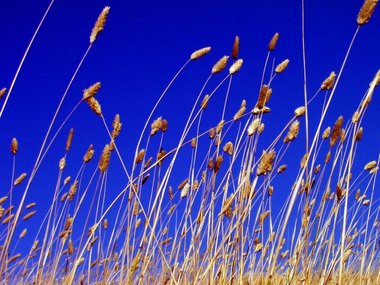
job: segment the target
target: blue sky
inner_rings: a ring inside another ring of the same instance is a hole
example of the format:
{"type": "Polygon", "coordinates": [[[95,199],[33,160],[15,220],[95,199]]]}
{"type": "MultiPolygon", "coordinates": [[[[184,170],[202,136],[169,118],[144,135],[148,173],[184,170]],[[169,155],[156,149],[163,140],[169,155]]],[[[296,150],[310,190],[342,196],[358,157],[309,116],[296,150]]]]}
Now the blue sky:
{"type": "MultiPolygon", "coordinates": [[[[248,109],[253,107],[257,99],[262,70],[267,52],[267,44],[275,32],[280,32],[279,42],[270,62],[275,65],[288,57],[291,61],[286,71],[273,82],[273,94],[270,104],[272,112],[267,119],[267,144],[271,141],[279,130],[291,117],[294,109],[303,104],[302,51],[301,42],[301,1],[111,1],[55,1],[33,45],[22,69],[0,123],[0,183],[2,191],[8,188],[10,179],[11,159],[9,147],[12,138],[16,137],[21,145],[17,160],[16,176],[22,172],[30,172],[49,122],[75,68],[89,44],[88,40],[93,24],[103,7],[109,5],[111,9],[105,29],[98,38],[70,90],[62,112],[58,117],[59,123],[81,97],[83,89],[98,81],[102,81],[102,88],[97,96],[109,125],[116,113],[120,113],[123,124],[123,133],[119,141],[120,149],[128,162],[132,158],[139,133],[155,101],[176,72],[196,49],[206,46],[212,46],[212,53],[188,66],[170,91],[154,117],[162,115],[168,119],[170,132],[177,138],[199,90],[209,74],[214,63],[224,55],[230,54],[234,36],[240,36],[240,57],[244,59],[243,69],[234,77],[226,115],[232,117],[239,107],[242,99],[247,99],[248,109]]],[[[308,92],[311,97],[331,71],[338,71],[356,27],[356,17],[363,1],[305,1],[306,54],[307,60],[308,92]]],[[[350,118],[380,65],[380,22],[379,11],[375,11],[373,18],[360,31],[325,122],[324,126],[332,125],[340,114],[350,118]]],[[[63,156],[67,133],[72,126],[75,131],[72,152],[68,161],[67,175],[77,170],[84,153],[90,143],[94,144],[96,153],[93,168],[108,138],[100,120],[83,104],[72,117],[52,148],[32,187],[29,200],[46,206],[51,199],[58,168],[58,161],[63,156]]],[[[0,88],[9,86],[24,52],[49,2],[40,0],[25,1],[3,1],[0,22],[1,47],[0,60],[0,88]]],[[[364,129],[363,148],[357,151],[364,164],[378,157],[380,139],[379,98],[376,93],[363,123],[364,129]]],[[[315,129],[323,100],[321,94],[311,107],[310,122],[311,132],[315,129]]],[[[210,117],[210,125],[218,123],[223,100],[215,100],[210,117]]],[[[294,159],[300,161],[304,143],[300,142],[294,159]]],[[[219,75],[210,81],[210,88],[217,85],[224,75],[219,75]]],[[[116,192],[127,182],[122,179],[113,185],[116,192]]],[[[218,96],[223,99],[226,83],[218,96]]],[[[119,167],[115,156],[113,162],[119,167]]]]}

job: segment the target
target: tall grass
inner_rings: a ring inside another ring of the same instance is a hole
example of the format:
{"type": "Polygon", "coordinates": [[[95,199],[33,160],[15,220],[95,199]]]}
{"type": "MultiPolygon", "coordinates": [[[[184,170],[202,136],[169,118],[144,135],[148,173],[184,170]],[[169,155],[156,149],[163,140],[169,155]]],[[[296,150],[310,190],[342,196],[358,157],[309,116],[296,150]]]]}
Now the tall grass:
{"type": "MultiPolygon", "coordinates": [[[[235,78],[244,70],[244,62],[239,57],[240,38],[236,36],[231,53],[212,65],[209,74],[201,86],[189,113],[178,112],[186,121],[178,136],[172,135],[166,115],[157,112],[173,85],[190,65],[206,60],[211,48],[206,47],[193,52],[164,89],[144,123],[141,133],[135,134],[137,143],[126,155],[122,146],[123,114],[110,117],[103,113],[98,95],[102,90],[100,81],[84,87],[83,96],[72,108],[65,109],[63,104],[86,58],[91,55],[91,49],[100,39],[110,10],[107,6],[100,14],[90,35],[90,41],[70,79],[52,118],[30,172],[20,174],[16,162],[25,159],[18,153],[19,143],[15,137],[11,142],[12,169],[9,186],[0,199],[0,260],[2,284],[302,284],[380,284],[379,223],[379,201],[376,182],[380,156],[371,159],[363,166],[357,156],[357,148],[364,148],[360,142],[365,135],[362,124],[380,79],[380,70],[369,80],[369,87],[358,100],[355,112],[349,117],[338,116],[335,122],[326,122],[326,113],[340,111],[329,109],[357,36],[369,20],[378,1],[370,0],[365,2],[357,17],[357,27],[340,68],[323,79],[312,97],[308,95],[306,48],[303,41],[304,103],[283,121],[280,132],[274,134],[264,126],[272,120],[271,105],[272,84],[279,79],[291,62],[287,59],[270,68],[269,63],[274,57],[277,41],[281,40],[278,33],[269,41],[255,104],[243,100],[233,116],[227,111],[235,78]],[[75,121],[70,120],[83,104],[94,112],[88,123],[103,125],[107,143],[104,147],[97,144],[84,147],[83,157],[73,157],[70,152],[75,140],[75,121]],[[52,176],[52,168],[58,168],[54,189],[50,192],[51,202],[46,212],[39,214],[39,205],[28,199],[37,175],[52,176]],[[46,156],[53,147],[61,143],[61,154],[48,174],[41,173],[46,156]],[[325,97],[319,117],[312,117],[308,110],[316,98],[325,97]],[[208,114],[216,100],[221,101],[223,107],[215,122],[208,114]],[[119,189],[110,189],[110,179],[115,179],[114,172],[125,185],[119,189]],[[31,219],[38,219],[39,228],[28,227],[31,219]],[[66,129],[68,133],[64,144],[58,141],[66,129]],[[278,208],[279,192],[287,197],[278,208]],[[68,161],[77,168],[70,167],[70,177],[66,169],[68,161]],[[211,80],[217,80],[216,88],[211,86],[211,80]],[[299,154],[300,146],[304,145],[305,152],[299,154]]],[[[2,90],[3,102],[0,117],[4,111],[21,67],[28,52],[29,46],[8,91],[2,90]]]]}

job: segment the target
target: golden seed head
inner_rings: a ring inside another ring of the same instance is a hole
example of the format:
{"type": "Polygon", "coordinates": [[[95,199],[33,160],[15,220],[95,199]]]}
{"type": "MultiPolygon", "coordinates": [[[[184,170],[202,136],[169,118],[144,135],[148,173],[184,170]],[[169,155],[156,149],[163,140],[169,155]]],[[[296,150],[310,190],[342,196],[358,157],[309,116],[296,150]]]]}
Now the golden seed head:
{"type": "Polygon", "coordinates": [[[86,101],[91,109],[98,115],[101,116],[102,114],[101,107],[98,101],[93,97],[92,97],[88,99],[86,99],[86,101]]]}
{"type": "Polygon", "coordinates": [[[357,24],[361,26],[369,22],[370,19],[378,2],[378,0],[365,0],[361,8],[357,17],[357,24]]]}
{"type": "Polygon", "coordinates": [[[203,48],[202,48],[193,52],[190,57],[191,60],[194,60],[199,59],[199,58],[204,56],[205,55],[210,52],[211,48],[212,47],[205,47],[203,48]]]}
{"type": "Polygon", "coordinates": [[[305,113],[306,108],[304,106],[300,106],[302,107],[297,107],[299,108],[295,109],[294,113],[295,117],[300,117],[304,115],[305,113]]]}
{"type": "Polygon", "coordinates": [[[145,149],[141,149],[137,155],[135,159],[135,163],[137,164],[141,163],[145,155],[145,149]]]}
{"type": "Polygon", "coordinates": [[[223,150],[224,152],[229,154],[230,155],[234,154],[233,153],[233,143],[230,141],[228,142],[224,145],[223,150]]]}
{"type": "Polygon", "coordinates": [[[356,135],[355,139],[356,141],[360,141],[362,139],[363,133],[363,129],[364,128],[360,127],[356,135]]]}
{"type": "Polygon", "coordinates": [[[29,219],[33,216],[35,215],[36,211],[33,211],[29,213],[24,216],[23,219],[25,221],[29,219]]]}
{"type": "Polygon", "coordinates": [[[94,151],[92,143],[87,150],[83,158],[84,163],[88,163],[92,158],[94,154],[94,151]]]}
{"type": "Polygon", "coordinates": [[[208,94],[206,94],[203,99],[201,103],[201,107],[203,110],[207,108],[210,97],[208,94]]]}
{"type": "Polygon", "coordinates": [[[264,123],[261,123],[258,128],[257,130],[258,134],[262,134],[263,130],[264,132],[265,127],[264,123]]]}
{"type": "Polygon", "coordinates": [[[13,185],[16,186],[20,185],[26,177],[27,175],[27,173],[23,173],[14,181],[13,185]]]}
{"type": "Polygon", "coordinates": [[[74,130],[75,129],[71,128],[68,135],[66,143],[66,151],[67,153],[70,149],[73,137],[74,130]]]}
{"type": "Polygon", "coordinates": [[[332,88],[335,82],[336,76],[335,72],[333,72],[335,71],[331,72],[329,76],[324,80],[320,88],[322,89],[320,90],[328,90],[332,88]]]}
{"type": "Polygon", "coordinates": [[[352,117],[352,123],[355,124],[357,123],[360,117],[360,115],[359,111],[355,111],[355,112],[352,117]]]}
{"type": "Polygon", "coordinates": [[[297,120],[293,122],[290,127],[287,135],[284,139],[284,143],[287,143],[293,141],[297,136],[299,132],[300,122],[297,120]]]}
{"type": "Polygon", "coordinates": [[[223,161],[223,156],[221,155],[220,154],[216,160],[214,167],[214,173],[218,173],[218,172],[220,169],[221,165],[223,161]]]}
{"type": "Polygon", "coordinates": [[[230,75],[236,74],[241,68],[243,63],[243,59],[239,59],[230,67],[229,71],[230,75]]]}
{"type": "Polygon", "coordinates": [[[182,199],[186,197],[190,189],[190,184],[188,183],[186,183],[181,190],[180,196],[181,198],[182,199]]]}
{"type": "Polygon", "coordinates": [[[275,33],[271,40],[270,41],[268,45],[268,49],[269,51],[273,51],[275,48],[277,44],[279,37],[279,33],[275,33]]]}
{"type": "Polygon", "coordinates": [[[273,149],[268,152],[264,151],[263,152],[259,165],[258,164],[256,175],[258,176],[262,175],[266,175],[267,173],[272,171],[272,166],[274,161],[275,155],[276,157],[276,153],[273,149]]]}
{"type": "Polygon", "coordinates": [[[96,82],[88,88],[84,90],[83,96],[83,100],[87,100],[96,95],[96,94],[99,90],[101,88],[101,84],[100,82],[96,82]]]}
{"type": "Polygon", "coordinates": [[[3,97],[6,92],[7,89],[6,88],[2,88],[0,91],[0,99],[3,97]]]}
{"type": "Polygon", "coordinates": [[[120,120],[120,115],[118,114],[116,114],[114,118],[112,126],[113,128],[112,134],[111,135],[112,139],[115,139],[119,135],[121,130],[122,124],[120,120]]]}
{"type": "Polygon", "coordinates": [[[108,144],[106,144],[104,148],[98,164],[98,167],[101,172],[102,173],[103,173],[108,169],[110,162],[110,158],[111,152],[110,148],[108,144]]]}
{"type": "Polygon", "coordinates": [[[153,123],[151,125],[151,130],[150,135],[152,136],[156,134],[162,127],[162,117],[160,117],[153,121],[153,123]]]}
{"type": "Polygon", "coordinates": [[[325,160],[325,164],[326,164],[330,161],[331,157],[331,152],[330,149],[326,155],[325,160]]]}
{"type": "Polygon", "coordinates": [[[8,196],[4,196],[0,198],[0,205],[2,205],[8,198],[8,196]]]}
{"type": "Polygon", "coordinates": [[[209,132],[209,138],[212,139],[215,137],[215,129],[213,128],[211,128],[209,132]]]}
{"type": "Polygon", "coordinates": [[[90,37],[90,44],[93,44],[96,39],[101,31],[103,31],[107,18],[109,13],[110,7],[108,6],[106,6],[102,11],[98,17],[98,18],[92,30],[90,37]]]}
{"type": "Polygon", "coordinates": [[[77,191],[79,181],[77,179],[70,187],[68,195],[68,198],[70,202],[72,201],[77,191]]]}
{"type": "Polygon", "coordinates": [[[225,69],[226,66],[228,61],[229,56],[225,56],[223,57],[214,65],[212,69],[211,74],[216,74],[220,72],[224,69],[225,69]]]}
{"type": "Polygon", "coordinates": [[[20,239],[24,238],[25,237],[27,233],[27,229],[26,228],[24,229],[23,230],[20,235],[20,237],[19,235],[20,239]]]}
{"type": "Polygon", "coordinates": [[[365,165],[364,170],[371,170],[377,166],[377,161],[374,160],[369,162],[365,165]]]}
{"type": "Polygon", "coordinates": [[[248,136],[251,136],[257,131],[260,124],[260,120],[261,119],[257,118],[256,119],[252,121],[250,125],[249,125],[247,130],[248,136]]]}
{"type": "Polygon", "coordinates": [[[157,166],[160,167],[161,167],[164,159],[167,153],[161,146],[160,150],[157,155],[157,166]]]}
{"type": "Polygon", "coordinates": [[[64,170],[66,164],[66,160],[65,157],[62,157],[59,162],[59,170],[62,171],[64,170]]]}
{"type": "Polygon", "coordinates": [[[304,167],[305,167],[309,157],[309,154],[307,153],[305,153],[301,161],[300,166],[302,170],[304,167]]]}
{"type": "Polygon", "coordinates": [[[168,127],[168,121],[166,119],[162,119],[161,128],[161,130],[163,133],[167,131],[168,127]]]}
{"type": "Polygon", "coordinates": [[[30,209],[36,206],[36,204],[37,203],[33,202],[28,204],[25,206],[26,209],[30,209]]]}
{"type": "Polygon", "coordinates": [[[329,128],[328,126],[324,131],[322,135],[322,139],[324,140],[328,138],[330,134],[331,130],[330,126],[329,128]]]}
{"type": "Polygon", "coordinates": [[[16,155],[18,150],[18,142],[16,138],[13,138],[11,144],[11,153],[14,155],[16,155]]]}
{"type": "Polygon", "coordinates": [[[288,165],[283,164],[285,165],[281,165],[278,169],[277,172],[278,174],[282,173],[286,170],[287,166],[288,165]]]}
{"type": "Polygon", "coordinates": [[[220,134],[224,126],[225,121],[223,120],[221,120],[218,124],[216,128],[216,134],[220,134]]]}
{"type": "Polygon", "coordinates": [[[268,85],[263,85],[260,91],[259,97],[258,100],[256,107],[260,110],[264,108],[265,104],[266,105],[270,98],[272,94],[272,89],[267,86],[268,85]]]}
{"type": "Polygon", "coordinates": [[[270,212],[270,210],[269,210],[265,212],[260,215],[259,220],[259,224],[260,226],[263,225],[264,220],[269,216],[270,212]]]}
{"type": "Polygon", "coordinates": [[[238,58],[239,50],[240,41],[239,36],[235,36],[235,39],[233,44],[231,56],[233,59],[237,59],[238,58]]]}
{"type": "Polygon", "coordinates": [[[184,187],[188,182],[189,178],[184,179],[180,184],[179,183],[178,190],[182,190],[184,187]]]}
{"type": "Polygon", "coordinates": [[[289,59],[287,59],[285,60],[278,65],[275,69],[275,73],[277,73],[278,74],[283,72],[287,67],[289,63],[289,59]]]}
{"type": "Polygon", "coordinates": [[[334,125],[330,140],[330,147],[333,147],[336,143],[338,139],[341,135],[341,131],[343,123],[343,116],[340,116],[335,123],[335,125],[334,125]]]}
{"type": "Polygon", "coordinates": [[[247,101],[243,100],[242,101],[240,108],[234,116],[233,119],[235,121],[239,120],[244,114],[246,110],[246,102],[247,101]]]}
{"type": "Polygon", "coordinates": [[[197,139],[196,138],[192,138],[191,142],[191,146],[193,149],[196,148],[197,144],[197,139]]]}

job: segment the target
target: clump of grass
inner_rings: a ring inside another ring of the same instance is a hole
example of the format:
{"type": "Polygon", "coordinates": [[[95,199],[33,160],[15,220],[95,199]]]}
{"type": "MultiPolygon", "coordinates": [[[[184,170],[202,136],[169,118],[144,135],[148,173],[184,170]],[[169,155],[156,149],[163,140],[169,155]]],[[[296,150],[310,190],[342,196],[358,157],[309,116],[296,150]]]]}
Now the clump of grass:
{"type": "MultiPolygon", "coordinates": [[[[85,89],[82,97],[51,137],[51,132],[68,91],[91,47],[104,29],[110,8],[105,6],[90,33],[90,43],[71,79],[53,117],[30,175],[23,173],[15,179],[15,163],[19,141],[12,139],[10,151],[14,162],[10,189],[0,200],[0,217],[2,229],[0,254],[1,280],[6,283],[31,284],[157,284],[319,284],[355,282],[366,284],[379,283],[379,200],[376,195],[376,182],[380,157],[358,167],[356,153],[363,135],[362,121],[380,79],[380,70],[376,74],[349,121],[340,116],[332,126],[326,126],[325,117],[358,30],[354,36],[338,75],[333,72],[321,84],[316,96],[323,90],[326,97],[315,131],[308,124],[308,107],[315,97],[309,99],[305,90],[305,104],[296,108],[283,124],[281,131],[265,142],[265,123],[270,121],[269,100],[272,96],[272,84],[289,64],[288,58],[276,66],[266,79],[267,64],[279,41],[279,34],[275,33],[268,46],[257,100],[249,110],[250,103],[243,99],[235,116],[230,116],[228,100],[234,81],[243,64],[243,59],[239,59],[240,38],[236,35],[231,50],[232,63],[227,70],[229,56],[223,56],[212,68],[197,96],[178,137],[172,135],[165,117],[156,115],[156,109],[174,82],[187,65],[206,56],[212,49],[207,47],[194,51],[166,87],[145,122],[131,160],[119,150],[122,125],[119,113],[109,121],[95,96],[101,87],[100,81],[85,89]],[[58,163],[58,170],[52,201],[46,213],[36,210],[36,202],[27,202],[29,189],[46,154],[69,119],[84,100],[97,115],[89,118],[90,122],[102,120],[107,140],[96,166],[91,162],[97,146],[91,144],[77,163],[78,167],[70,177],[65,163],[75,160],[70,152],[73,143],[74,129],[70,129],[58,163]],[[217,121],[210,122],[205,119],[215,99],[227,81],[223,109],[217,121]],[[108,173],[116,169],[126,185],[116,191],[109,191],[108,173]],[[300,138],[304,118],[306,153],[293,153],[293,146],[300,138]],[[221,73],[227,73],[213,89],[208,85],[211,78],[221,73]],[[19,245],[32,235],[28,250],[21,251],[19,245]],[[278,210],[273,205],[285,193],[289,194],[278,210]],[[41,219],[40,227],[36,229],[27,226],[34,219],[41,219]],[[12,193],[23,186],[28,177],[21,199],[12,193]],[[292,181],[293,186],[288,187],[281,179],[292,181]],[[119,164],[110,162],[115,153],[119,164]],[[298,167],[292,167],[296,159],[298,167]]],[[[378,1],[367,0],[357,16],[358,27],[368,23],[378,1]]],[[[0,98],[7,91],[1,89],[0,98]]]]}

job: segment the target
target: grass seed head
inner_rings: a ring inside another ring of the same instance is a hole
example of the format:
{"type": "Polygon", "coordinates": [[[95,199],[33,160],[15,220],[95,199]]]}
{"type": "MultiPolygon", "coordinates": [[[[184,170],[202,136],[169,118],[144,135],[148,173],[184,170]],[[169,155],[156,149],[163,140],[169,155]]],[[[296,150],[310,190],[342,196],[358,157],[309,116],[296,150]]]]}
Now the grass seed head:
{"type": "Polygon", "coordinates": [[[273,51],[275,48],[277,44],[279,37],[279,33],[275,33],[271,39],[268,45],[268,49],[269,51],[273,51]]]}
{"type": "Polygon", "coordinates": [[[15,187],[21,184],[26,177],[27,175],[27,173],[23,172],[25,173],[23,173],[17,178],[16,179],[13,184],[15,187]]]}
{"type": "Polygon", "coordinates": [[[11,144],[11,153],[14,155],[16,155],[18,150],[18,142],[16,138],[13,138],[11,144]]]}
{"type": "Polygon", "coordinates": [[[95,83],[83,91],[83,100],[87,100],[91,98],[96,95],[96,93],[100,90],[101,86],[101,82],[97,82],[95,83]]]}
{"type": "Polygon", "coordinates": [[[267,173],[272,171],[272,168],[273,164],[276,154],[276,153],[273,149],[268,152],[264,151],[263,152],[261,159],[257,168],[256,175],[258,176],[262,175],[266,175],[267,173]]]}
{"type": "Polygon", "coordinates": [[[360,127],[357,133],[356,134],[355,140],[357,141],[361,141],[363,134],[363,127],[360,127]]]}
{"type": "Polygon", "coordinates": [[[289,63],[289,59],[287,59],[285,60],[278,65],[275,69],[275,73],[279,74],[283,72],[287,67],[289,63]]]}
{"type": "Polygon", "coordinates": [[[278,169],[277,172],[278,174],[282,173],[286,170],[287,166],[288,165],[283,164],[285,165],[281,165],[278,169]]]}
{"type": "Polygon", "coordinates": [[[239,120],[244,114],[246,110],[246,102],[247,101],[243,100],[242,101],[240,108],[234,116],[233,119],[235,121],[239,120]]]}
{"type": "Polygon", "coordinates": [[[24,222],[25,221],[29,219],[33,216],[35,215],[36,211],[31,211],[33,212],[30,212],[23,217],[24,222]]]}
{"type": "Polygon", "coordinates": [[[97,100],[93,97],[90,98],[86,100],[86,101],[93,112],[98,115],[101,116],[102,114],[101,106],[97,100]]]}
{"type": "Polygon", "coordinates": [[[224,152],[229,154],[230,155],[234,154],[233,153],[233,143],[230,141],[228,142],[224,145],[223,150],[224,152]]]}
{"type": "Polygon", "coordinates": [[[211,47],[206,47],[199,49],[193,52],[190,57],[191,60],[195,60],[200,58],[207,54],[211,51],[211,47]]]}
{"type": "Polygon", "coordinates": [[[231,56],[233,59],[237,59],[238,58],[239,50],[240,41],[239,36],[235,36],[235,37],[232,49],[231,56]]]}
{"type": "Polygon", "coordinates": [[[288,132],[287,136],[284,139],[284,143],[288,143],[294,140],[298,135],[300,126],[300,122],[297,120],[295,120],[291,125],[288,132]]]}
{"type": "Polygon", "coordinates": [[[1,90],[0,88],[0,100],[5,94],[7,89],[6,88],[2,88],[1,90]]]}
{"type": "Polygon", "coordinates": [[[206,94],[203,99],[201,103],[201,109],[205,110],[207,108],[210,97],[208,94],[206,94]]]}
{"type": "Polygon", "coordinates": [[[67,153],[70,149],[72,142],[74,131],[74,130],[75,129],[71,128],[68,135],[66,142],[66,151],[67,153]]]}
{"type": "Polygon", "coordinates": [[[213,67],[211,73],[211,74],[215,74],[219,73],[224,70],[227,65],[227,64],[229,57],[230,56],[223,56],[213,67]]]}
{"type": "Polygon", "coordinates": [[[374,160],[369,162],[365,165],[364,170],[368,171],[374,169],[377,165],[377,161],[374,160]]]}
{"type": "Polygon", "coordinates": [[[66,161],[65,157],[62,157],[59,162],[59,170],[62,171],[63,171],[66,165],[66,161]]]}
{"type": "Polygon", "coordinates": [[[88,163],[92,158],[94,154],[94,151],[92,143],[87,150],[83,158],[84,163],[88,163]]]}
{"type": "Polygon", "coordinates": [[[68,195],[68,200],[71,202],[73,200],[78,188],[78,185],[79,181],[77,179],[70,187],[68,195]]]}
{"type": "Polygon", "coordinates": [[[330,90],[333,86],[335,82],[336,76],[335,72],[333,72],[335,71],[331,72],[329,76],[325,79],[321,85],[321,90],[330,90]]]}
{"type": "Polygon", "coordinates": [[[113,129],[111,135],[112,139],[115,139],[119,135],[121,130],[122,124],[120,120],[120,115],[118,114],[116,114],[114,118],[112,126],[113,126],[113,129]]]}
{"type": "Polygon", "coordinates": [[[304,115],[305,113],[306,108],[303,106],[296,108],[294,112],[295,117],[300,117],[304,115]]]}
{"type": "Polygon", "coordinates": [[[138,153],[135,159],[135,163],[137,164],[141,163],[145,155],[145,149],[141,149],[138,153]]]}
{"type": "Polygon", "coordinates": [[[250,136],[251,136],[257,131],[260,124],[260,120],[261,119],[257,118],[255,119],[254,119],[248,127],[247,132],[249,137],[250,136]]]}
{"type": "Polygon", "coordinates": [[[243,64],[243,59],[239,59],[230,67],[229,71],[230,75],[236,74],[241,68],[243,64]]]}
{"type": "Polygon", "coordinates": [[[103,31],[107,18],[109,13],[110,7],[108,6],[106,6],[102,11],[98,17],[97,21],[95,23],[90,36],[90,44],[93,44],[97,38],[100,32],[103,31]]]}
{"type": "Polygon", "coordinates": [[[106,144],[104,148],[98,164],[98,167],[101,172],[102,173],[103,173],[108,169],[110,162],[110,158],[111,152],[110,148],[108,144],[106,144]]]}
{"type": "Polygon", "coordinates": [[[330,140],[330,147],[333,147],[336,143],[338,139],[341,135],[341,131],[343,123],[343,116],[340,116],[335,123],[333,129],[330,140]]]}
{"type": "Polygon", "coordinates": [[[357,17],[357,24],[360,26],[365,24],[368,23],[371,17],[378,2],[378,0],[365,0],[361,8],[357,17]]]}

